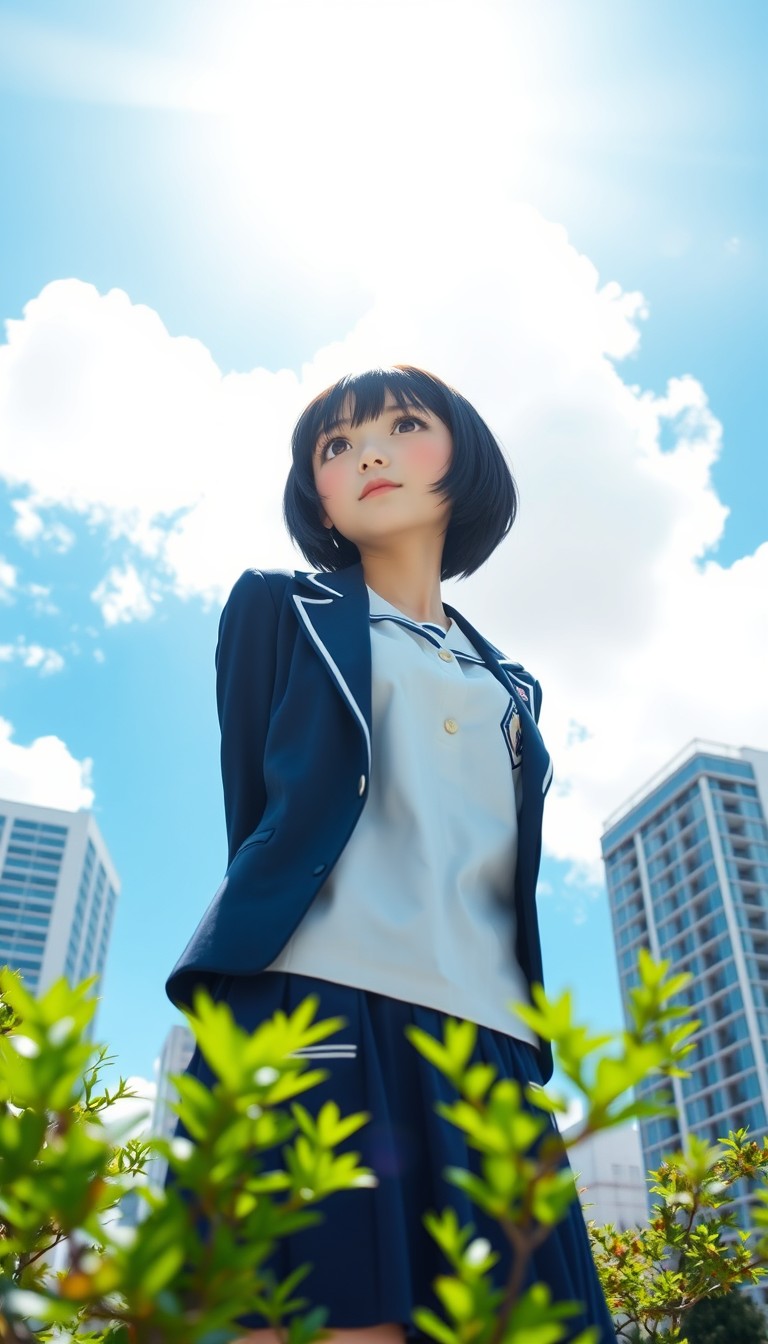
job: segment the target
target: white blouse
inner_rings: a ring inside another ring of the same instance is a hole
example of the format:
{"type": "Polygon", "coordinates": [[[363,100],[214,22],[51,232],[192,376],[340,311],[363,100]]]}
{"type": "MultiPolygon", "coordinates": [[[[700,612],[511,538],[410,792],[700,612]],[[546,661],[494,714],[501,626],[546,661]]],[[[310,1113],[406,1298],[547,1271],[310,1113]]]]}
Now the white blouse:
{"type": "Polygon", "coordinates": [[[437,624],[415,622],[369,588],[372,662],[372,763],[367,801],[345,849],[297,929],[267,970],[297,972],[427,1006],[537,1044],[534,1034],[509,1010],[508,1001],[529,1002],[526,980],[514,954],[515,914],[512,902],[522,784],[520,720],[516,702],[489,669],[462,631],[452,622],[447,632],[437,624]]]}

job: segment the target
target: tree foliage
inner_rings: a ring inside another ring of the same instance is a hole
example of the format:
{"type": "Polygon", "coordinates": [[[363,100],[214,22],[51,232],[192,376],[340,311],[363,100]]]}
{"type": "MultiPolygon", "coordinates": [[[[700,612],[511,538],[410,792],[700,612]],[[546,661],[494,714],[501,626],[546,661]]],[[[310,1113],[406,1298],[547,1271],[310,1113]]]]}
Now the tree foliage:
{"type": "MultiPolygon", "coordinates": [[[[336,1149],[370,1119],[365,1113],[344,1116],[332,1101],[313,1109],[310,1090],[327,1075],[298,1052],[343,1027],[343,1019],[316,1021],[317,999],[309,998],[289,1016],[279,1011],[250,1035],[236,1025],[227,1007],[199,994],[189,1024],[216,1080],[210,1090],[189,1074],[178,1078],[178,1111],[190,1139],[119,1142],[107,1122],[116,1103],[130,1094],[123,1082],[110,1094],[99,1081],[109,1057],[87,1037],[95,1006],[88,983],[72,989],[62,980],[36,1001],[8,971],[0,973],[0,1341],[5,1344],[52,1340],[100,1344],[225,1344],[243,1334],[237,1320],[256,1309],[272,1322],[285,1344],[307,1344],[322,1336],[325,1308],[300,1296],[306,1265],[278,1284],[267,1263],[279,1240],[322,1218],[322,1201],[377,1180],[354,1153],[336,1149]],[[162,1192],[136,1183],[151,1156],[167,1159],[172,1179],[162,1192]],[[120,1223],[119,1209],[128,1192],[138,1190],[147,1215],[135,1230],[120,1223]]],[[[452,1082],[457,1098],[437,1108],[481,1155],[480,1173],[450,1169],[446,1177],[499,1222],[514,1251],[510,1279],[503,1288],[493,1287],[491,1272],[499,1257],[448,1208],[425,1211],[425,1225],[445,1255],[446,1271],[434,1282],[441,1313],[417,1307],[413,1319],[437,1344],[553,1344],[572,1337],[574,1304],[552,1302],[546,1284],[523,1290],[530,1257],[577,1198],[573,1179],[563,1165],[563,1152],[585,1136],[666,1108],[661,1098],[634,1100],[631,1089],[642,1079],[681,1074],[695,1028],[672,1001],[686,980],[643,954],[628,1029],[613,1036],[594,1036],[575,1018],[569,993],[551,1001],[537,988],[533,1006],[519,1011],[531,1028],[552,1041],[561,1070],[584,1101],[584,1122],[563,1141],[551,1121],[568,1103],[552,1088],[522,1087],[473,1059],[476,1027],[447,1018],[442,1041],[410,1027],[411,1044],[452,1082]]],[[[768,1152],[739,1132],[715,1152],[695,1143],[653,1174],[658,1202],[650,1226],[632,1235],[594,1229],[594,1246],[610,1303],[627,1329],[658,1341],[678,1341],[695,1302],[761,1277],[768,1209],[761,1193],[751,1240],[733,1228],[726,1201],[736,1179],[763,1184],[768,1152]]],[[[574,1344],[593,1344],[596,1332],[587,1329],[574,1344]]]]}
{"type": "Polygon", "coordinates": [[[255,1307],[277,1323],[289,1312],[296,1312],[285,1335],[290,1344],[308,1344],[324,1322],[324,1310],[310,1306],[296,1293],[305,1269],[276,1284],[264,1264],[276,1242],[321,1216],[314,1206],[334,1192],[376,1179],[352,1154],[335,1155],[334,1146],[368,1120],[364,1114],[342,1118],[332,1102],[312,1119],[296,1099],[327,1075],[293,1052],[320,1041],[343,1025],[340,1019],[315,1022],[317,999],[308,999],[289,1017],[280,1012],[250,1036],[236,1026],[227,1008],[200,995],[192,1023],[199,1045],[219,1080],[209,1091],[192,1077],[179,1077],[180,1113],[193,1140],[135,1142],[116,1147],[102,1120],[111,1103],[130,1094],[122,1081],[116,1093],[97,1095],[98,1078],[107,1056],[84,1035],[96,1007],[87,983],[73,990],[62,980],[36,1001],[14,976],[2,971],[0,981],[6,1004],[0,1037],[0,1338],[10,1344],[49,1339],[88,1340],[97,1344],[221,1344],[238,1336],[237,1318],[255,1307]],[[174,1178],[162,1193],[134,1181],[152,1153],[166,1158],[174,1178]],[[116,1214],[124,1194],[136,1188],[148,1207],[138,1229],[121,1227],[116,1214]],[[66,1266],[52,1273],[49,1255],[64,1242],[66,1266]]]}
{"type": "Polygon", "coordinates": [[[768,1144],[751,1141],[745,1130],[734,1131],[713,1147],[691,1135],[684,1153],[676,1153],[651,1174],[651,1192],[657,1196],[647,1227],[630,1232],[591,1225],[593,1250],[608,1303],[617,1318],[619,1338],[630,1342],[638,1338],[670,1344],[689,1339],[697,1311],[711,1301],[722,1300],[736,1312],[735,1288],[756,1283],[765,1275],[766,1237],[740,1229],[733,1206],[734,1187],[745,1181],[758,1190],[759,1202],[753,1214],[757,1229],[764,1224],[768,1144]]]}

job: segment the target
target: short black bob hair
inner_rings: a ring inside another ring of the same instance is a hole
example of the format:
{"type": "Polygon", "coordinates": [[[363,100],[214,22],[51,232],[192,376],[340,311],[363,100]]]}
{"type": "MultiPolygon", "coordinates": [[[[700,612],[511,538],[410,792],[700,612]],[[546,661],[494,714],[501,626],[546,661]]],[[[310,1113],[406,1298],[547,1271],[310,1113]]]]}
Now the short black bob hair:
{"type": "Polygon", "coordinates": [[[321,522],[322,509],[313,476],[313,456],[318,439],[341,417],[346,402],[351,400],[353,427],[381,416],[388,391],[402,409],[414,407],[432,412],[449,428],[453,441],[452,461],[444,477],[432,487],[434,493],[444,492],[451,502],[451,512],[442,555],[441,578],[467,577],[481,566],[508,533],[517,514],[518,498],[515,481],[498,442],[472,405],[463,396],[434,375],[411,365],[397,365],[346,376],[317,396],[302,413],[292,434],[292,463],[284,493],[283,509],[285,524],[292,539],[315,568],[332,572],[350,566],[361,559],[356,545],[321,522]]]}

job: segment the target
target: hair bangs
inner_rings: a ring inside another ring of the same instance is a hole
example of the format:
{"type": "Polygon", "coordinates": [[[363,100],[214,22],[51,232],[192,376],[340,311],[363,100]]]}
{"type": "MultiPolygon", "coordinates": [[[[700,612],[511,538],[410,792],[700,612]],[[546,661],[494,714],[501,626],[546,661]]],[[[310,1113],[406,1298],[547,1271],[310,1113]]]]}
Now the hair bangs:
{"type": "Polygon", "coordinates": [[[308,409],[314,411],[311,424],[306,425],[308,436],[314,441],[330,432],[345,418],[350,418],[351,426],[355,427],[380,417],[384,410],[388,394],[392,396],[400,409],[415,408],[432,412],[444,421],[448,413],[447,404],[435,385],[430,397],[423,373],[415,369],[394,367],[389,369],[377,369],[346,376],[315,400],[308,409]]]}

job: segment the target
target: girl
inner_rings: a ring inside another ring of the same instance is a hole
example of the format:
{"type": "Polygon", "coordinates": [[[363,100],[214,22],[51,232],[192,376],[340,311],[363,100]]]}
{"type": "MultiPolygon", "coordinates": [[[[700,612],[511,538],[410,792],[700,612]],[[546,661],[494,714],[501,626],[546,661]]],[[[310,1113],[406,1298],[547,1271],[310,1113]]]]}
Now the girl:
{"type": "MultiPolygon", "coordinates": [[[[475,1058],[495,1064],[499,1076],[542,1083],[552,1075],[551,1051],[510,1012],[509,1001],[530,1001],[530,985],[543,979],[535,902],[543,802],[553,770],[538,728],[540,685],[519,663],[510,662],[441,597],[440,580],[476,571],[510,530],[518,506],[515,485],[502,452],[478,413],[460,394],[424,370],[402,365],[345,378],[315,398],[297,422],[283,506],[287,529],[317,573],[246,570],[222,611],[217,652],[217,692],[229,863],[223,882],[167,983],[171,999],[187,1006],[198,983],[208,984],[250,1031],[279,1007],[290,1013],[309,993],[319,994],[319,1016],[343,1015],[348,1024],[339,1041],[309,1048],[331,1077],[302,1100],[313,1109],[333,1097],[345,1112],[367,1110],[373,1119],[347,1142],[378,1175],[377,1187],[339,1193],[323,1204],[324,1222],[280,1244],[275,1265],[282,1277],[307,1260],[315,1266],[301,1289],[312,1303],[328,1306],[333,1339],[350,1344],[412,1344],[424,1338],[410,1322],[415,1305],[438,1307],[430,1285],[449,1265],[421,1223],[424,1211],[450,1205],[500,1252],[495,1281],[507,1282],[511,1252],[502,1231],[442,1177],[448,1165],[478,1169],[479,1156],[433,1106],[452,1099],[451,1087],[405,1038],[409,1021],[440,1038],[446,1013],[479,1024],[475,1058]]],[[[580,1299],[586,1308],[572,1330],[598,1324],[604,1344],[615,1337],[594,1269],[577,1201],[535,1256],[533,1276],[549,1283],[556,1299],[580,1299]]],[[[275,1341],[256,1314],[245,1320],[248,1341],[275,1341]]],[[[211,1081],[197,1050],[189,1069],[211,1081]]]]}

